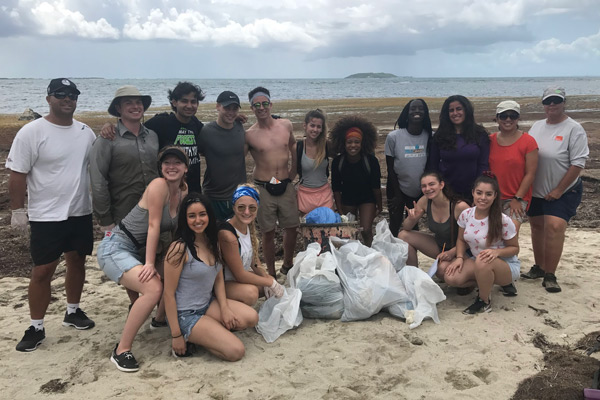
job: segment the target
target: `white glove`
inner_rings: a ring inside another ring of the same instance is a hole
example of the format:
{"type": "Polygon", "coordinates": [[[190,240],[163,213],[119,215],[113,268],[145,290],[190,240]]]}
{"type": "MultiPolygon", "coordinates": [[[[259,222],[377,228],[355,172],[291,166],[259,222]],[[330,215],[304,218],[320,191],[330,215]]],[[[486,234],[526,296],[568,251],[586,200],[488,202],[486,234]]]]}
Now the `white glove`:
{"type": "Polygon", "coordinates": [[[25,208],[20,208],[18,209],[12,210],[11,222],[11,226],[12,228],[21,229],[25,229],[28,227],[29,223],[27,212],[25,208]]]}
{"type": "Polygon", "coordinates": [[[115,226],[115,224],[113,223],[107,226],[100,226],[100,228],[104,233],[109,232],[111,232],[115,226]]]}
{"type": "Polygon", "coordinates": [[[277,298],[281,298],[284,294],[285,293],[285,289],[277,280],[273,279],[273,282],[269,289],[270,289],[271,293],[277,298]]]}
{"type": "Polygon", "coordinates": [[[273,293],[269,286],[268,288],[267,286],[263,287],[265,298],[268,299],[273,296],[273,293]]]}

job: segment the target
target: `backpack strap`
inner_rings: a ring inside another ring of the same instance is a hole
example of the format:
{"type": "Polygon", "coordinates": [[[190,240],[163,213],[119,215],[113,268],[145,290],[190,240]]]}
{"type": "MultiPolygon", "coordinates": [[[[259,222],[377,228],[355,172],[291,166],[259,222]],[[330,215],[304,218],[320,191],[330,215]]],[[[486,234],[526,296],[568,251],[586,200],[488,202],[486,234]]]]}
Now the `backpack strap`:
{"type": "Polygon", "coordinates": [[[239,237],[235,228],[227,221],[223,221],[219,226],[219,230],[225,230],[230,232],[233,233],[236,238],[238,242],[238,248],[241,255],[241,245],[239,242],[239,237]]]}
{"type": "MultiPolygon", "coordinates": [[[[371,167],[368,159],[366,155],[363,155],[363,162],[367,172],[369,176],[371,172],[371,167]]],[[[338,165],[338,169],[341,175],[343,163],[345,158],[345,155],[343,155],[340,159],[340,161],[338,165]]]]}

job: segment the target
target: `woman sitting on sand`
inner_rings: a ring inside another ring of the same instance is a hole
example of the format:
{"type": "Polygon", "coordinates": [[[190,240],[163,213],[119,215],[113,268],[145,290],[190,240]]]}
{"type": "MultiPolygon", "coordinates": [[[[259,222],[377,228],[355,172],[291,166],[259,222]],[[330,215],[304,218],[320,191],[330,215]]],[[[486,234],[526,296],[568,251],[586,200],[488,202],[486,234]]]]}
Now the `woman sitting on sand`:
{"type": "Polygon", "coordinates": [[[184,177],[188,167],[188,158],[181,148],[168,146],[159,153],[159,165],[162,177],[154,179],[145,190],[139,202],[131,211],[112,231],[105,236],[98,248],[97,254],[99,266],[109,278],[125,287],[141,294],[131,307],[120,340],[115,347],[110,358],[120,371],[134,372],[139,370],[139,366],[131,351],[133,341],[139,329],[149,316],[161,297],[163,286],[155,266],[156,249],[159,241],[160,233],[176,229],[177,215],[182,197],[188,192],[184,177]],[[145,264],[141,262],[139,251],[145,245],[145,264]]]}
{"type": "Polygon", "coordinates": [[[240,301],[250,306],[254,305],[261,295],[281,297],[284,293],[284,287],[280,284],[263,269],[259,267],[258,247],[259,245],[255,225],[255,221],[259,204],[259,194],[255,187],[249,183],[238,186],[233,195],[232,201],[234,216],[226,222],[222,222],[219,227],[218,240],[221,253],[225,265],[224,270],[225,287],[227,298],[240,301]]]}
{"type": "Polygon", "coordinates": [[[306,115],[303,126],[305,133],[305,139],[296,142],[297,162],[297,171],[299,178],[299,183],[297,187],[297,192],[298,208],[301,214],[306,214],[318,207],[324,207],[333,208],[333,195],[331,187],[328,181],[329,173],[329,159],[328,144],[326,138],[326,121],[324,113],[318,109],[309,111],[306,115]]]}
{"type": "Polygon", "coordinates": [[[436,274],[440,279],[444,279],[444,272],[450,261],[456,257],[456,241],[458,234],[458,229],[457,221],[462,212],[469,207],[467,203],[458,199],[445,183],[438,172],[425,172],[420,179],[423,196],[414,204],[414,208],[406,208],[408,215],[403,224],[398,237],[409,244],[407,265],[418,266],[417,251],[420,251],[429,257],[438,260],[439,264],[436,274]],[[427,214],[428,228],[435,236],[412,230],[419,220],[426,213],[427,214]]]}
{"type": "Polygon", "coordinates": [[[497,180],[489,171],[475,180],[473,190],[474,206],[462,212],[458,220],[459,232],[456,247],[456,257],[445,270],[444,279],[449,285],[459,287],[468,287],[476,283],[479,289],[478,296],[473,304],[464,310],[463,314],[472,314],[491,311],[491,290],[494,284],[503,285],[509,285],[519,277],[520,267],[520,262],[517,257],[519,246],[515,226],[510,218],[502,213],[499,188],[497,180]],[[473,257],[468,257],[466,253],[468,247],[473,257]]]}
{"type": "Polygon", "coordinates": [[[192,193],[184,198],[179,216],[175,242],[170,247],[165,260],[165,273],[164,296],[166,311],[172,337],[172,351],[175,356],[187,355],[187,342],[200,345],[223,360],[236,361],[245,356],[244,344],[231,331],[244,329],[255,326],[258,321],[258,314],[254,309],[238,301],[227,299],[218,247],[218,235],[215,215],[209,199],[203,195],[192,193]]]}
{"type": "Polygon", "coordinates": [[[466,97],[459,95],[454,95],[447,98],[442,105],[439,118],[439,126],[433,137],[426,169],[439,171],[453,191],[469,202],[473,200],[471,191],[473,183],[477,177],[489,168],[489,149],[490,143],[488,134],[484,127],[475,123],[473,105],[466,97]]]}
{"type": "Polygon", "coordinates": [[[358,216],[365,245],[370,246],[373,238],[372,228],[373,220],[382,210],[381,177],[379,162],[373,153],[376,145],[377,131],[374,125],[363,117],[357,116],[347,116],[338,120],[330,133],[330,140],[335,151],[340,154],[332,161],[332,186],[337,209],[340,214],[351,213],[358,216]]]}
{"type": "Polygon", "coordinates": [[[520,113],[520,106],[516,101],[508,100],[498,104],[496,111],[496,120],[499,126],[499,131],[490,136],[490,151],[489,162],[491,170],[497,177],[500,189],[503,212],[512,219],[518,233],[521,225],[526,217],[526,213],[532,197],[532,186],[536,173],[538,161],[538,146],[534,138],[519,129],[518,124],[520,113]]]}

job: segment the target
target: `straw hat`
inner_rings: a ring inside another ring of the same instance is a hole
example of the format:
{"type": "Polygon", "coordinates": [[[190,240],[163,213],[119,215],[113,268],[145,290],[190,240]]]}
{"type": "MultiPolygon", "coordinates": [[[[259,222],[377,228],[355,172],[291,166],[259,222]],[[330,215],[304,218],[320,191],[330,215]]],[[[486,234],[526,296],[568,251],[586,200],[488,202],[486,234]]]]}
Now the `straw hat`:
{"type": "Polygon", "coordinates": [[[150,105],[152,101],[151,96],[147,95],[142,95],[137,88],[131,85],[126,85],[117,89],[116,93],[108,109],[108,113],[119,118],[120,114],[117,112],[116,108],[119,98],[124,97],[140,97],[143,103],[144,111],[146,111],[150,105]]]}

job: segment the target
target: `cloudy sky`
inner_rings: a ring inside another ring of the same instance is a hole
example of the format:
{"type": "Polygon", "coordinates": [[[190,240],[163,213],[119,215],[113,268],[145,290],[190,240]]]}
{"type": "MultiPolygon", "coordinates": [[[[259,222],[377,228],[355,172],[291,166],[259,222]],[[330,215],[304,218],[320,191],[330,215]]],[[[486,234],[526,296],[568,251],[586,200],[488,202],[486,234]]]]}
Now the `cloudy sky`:
{"type": "Polygon", "coordinates": [[[0,5],[0,77],[33,77],[46,78],[61,75],[77,77],[138,78],[336,78],[359,72],[387,72],[403,76],[428,77],[582,76],[600,74],[600,0],[239,0],[1,0],[0,5]]]}

